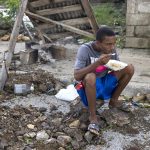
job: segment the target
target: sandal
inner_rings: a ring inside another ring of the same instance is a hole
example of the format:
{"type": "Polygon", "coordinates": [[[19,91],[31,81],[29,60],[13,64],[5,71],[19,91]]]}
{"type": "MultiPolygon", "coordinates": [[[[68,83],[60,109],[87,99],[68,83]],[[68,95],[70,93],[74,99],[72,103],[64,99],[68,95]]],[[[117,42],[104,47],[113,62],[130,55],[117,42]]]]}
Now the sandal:
{"type": "Polygon", "coordinates": [[[99,129],[100,129],[98,124],[94,123],[90,123],[88,127],[88,131],[90,131],[90,132],[95,134],[98,135],[99,135],[99,129]]]}

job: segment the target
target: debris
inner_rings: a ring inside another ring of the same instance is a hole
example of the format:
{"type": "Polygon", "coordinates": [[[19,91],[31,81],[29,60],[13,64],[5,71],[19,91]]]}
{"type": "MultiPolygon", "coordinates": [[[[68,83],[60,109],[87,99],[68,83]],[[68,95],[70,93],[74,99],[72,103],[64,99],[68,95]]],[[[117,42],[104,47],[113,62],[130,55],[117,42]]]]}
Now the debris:
{"type": "Polygon", "coordinates": [[[48,140],[49,136],[46,132],[45,130],[41,130],[43,131],[39,131],[36,136],[36,140],[40,141],[44,141],[48,140]]]}

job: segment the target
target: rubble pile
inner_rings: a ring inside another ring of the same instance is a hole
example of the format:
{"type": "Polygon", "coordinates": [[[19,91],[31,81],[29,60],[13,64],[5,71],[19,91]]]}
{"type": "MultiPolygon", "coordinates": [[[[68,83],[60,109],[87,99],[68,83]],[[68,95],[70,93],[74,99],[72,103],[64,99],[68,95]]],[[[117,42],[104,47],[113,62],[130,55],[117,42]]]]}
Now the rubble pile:
{"type": "MultiPolygon", "coordinates": [[[[107,110],[100,114],[98,114],[99,123],[102,129],[99,136],[97,136],[87,131],[88,123],[89,125],[88,117],[88,113],[86,109],[83,109],[81,104],[78,99],[70,103],[71,111],[65,115],[58,111],[57,112],[57,107],[54,106],[49,109],[51,109],[49,114],[45,113],[46,109],[42,108],[36,108],[31,106],[26,108],[19,106],[12,108],[5,106],[0,106],[0,149],[15,150],[13,149],[34,150],[48,150],[46,149],[54,150],[58,149],[61,150],[80,149],[87,149],[92,145],[100,147],[105,145],[106,141],[102,135],[107,130],[117,131],[124,134],[131,134],[135,135],[140,133],[142,131],[146,133],[149,133],[150,128],[149,124],[150,120],[147,115],[149,114],[149,108],[142,108],[135,106],[134,110],[126,112],[115,108],[107,110]]],[[[138,146],[142,149],[147,143],[139,144],[137,140],[133,141],[133,146],[138,146]]],[[[148,136],[144,138],[150,138],[148,136]]],[[[128,149],[130,146],[125,148],[128,149]]]]}

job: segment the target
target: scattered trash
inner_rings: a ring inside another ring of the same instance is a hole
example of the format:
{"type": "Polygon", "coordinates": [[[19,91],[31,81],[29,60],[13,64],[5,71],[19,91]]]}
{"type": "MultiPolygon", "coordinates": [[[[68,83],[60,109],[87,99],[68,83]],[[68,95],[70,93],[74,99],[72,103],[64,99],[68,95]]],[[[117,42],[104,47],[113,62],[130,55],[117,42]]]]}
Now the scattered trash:
{"type": "Polygon", "coordinates": [[[54,96],[58,99],[59,99],[67,101],[73,101],[74,100],[79,96],[76,90],[77,89],[75,89],[73,84],[69,85],[68,85],[66,89],[62,89],[54,96]]]}
{"type": "Polygon", "coordinates": [[[14,84],[14,93],[17,94],[26,94],[34,91],[34,85],[32,82],[31,86],[27,84],[14,84]]]}

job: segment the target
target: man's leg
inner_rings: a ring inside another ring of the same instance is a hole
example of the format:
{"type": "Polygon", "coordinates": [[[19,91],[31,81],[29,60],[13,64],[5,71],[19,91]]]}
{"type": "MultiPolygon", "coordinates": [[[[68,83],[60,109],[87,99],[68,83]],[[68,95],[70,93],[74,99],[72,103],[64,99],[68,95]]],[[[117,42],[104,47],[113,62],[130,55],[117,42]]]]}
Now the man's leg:
{"type": "Polygon", "coordinates": [[[91,123],[98,123],[97,117],[96,114],[96,75],[94,73],[90,73],[86,75],[83,82],[85,89],[86,94],[88,102],[88,107],[90,115],[89,118],[91,123]]]}
{"type": "Polygon", "coordinates": [[[127,67],[119,71],[114,72],[114,73],[118,80],[118,84],[115,91],[114,92],[111,99],[110,104],[111,105],[114,107],[116,107],[120,105],[118,102],[118,97],[119,97],[121,93],[127,85],[131,79],[134,73],[134,67],[132,65],[128,65],[127,67]]]}

